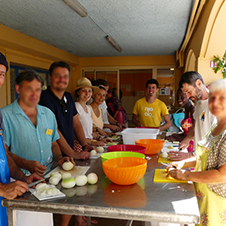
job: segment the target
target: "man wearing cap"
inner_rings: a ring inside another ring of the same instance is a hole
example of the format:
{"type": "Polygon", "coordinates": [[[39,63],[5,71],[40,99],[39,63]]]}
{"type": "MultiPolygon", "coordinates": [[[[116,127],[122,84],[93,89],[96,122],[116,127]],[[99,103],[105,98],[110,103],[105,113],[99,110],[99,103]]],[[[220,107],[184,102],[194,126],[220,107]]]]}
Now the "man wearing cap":
{"type": "Polygon", "coordinates": [[[39,104],[49,108],[55,114],[58,126],[58,132],[60,136],[58,143],[63,153],[68,156],[72,157],[76,159],[88,159],[90,156],[89,150],[90,151],[94,148],[87,144],[81,123],[80,123],[74,101],[72,96],[69,92],[65,92],[66,89],[69,83],[70,67],[66,62],[60,61],[52,63],[49,69],[50,79],[50,86],[48,86],[47,90],[43,91],[40,100],[39,104]],[[74,134],[82,146],[83,152],[76,152],[73,150],[74,140],[74,134]]]}
{"type": "MultiPolygon", "coordinates": [[[[27,183],[31,183],[33,179],[38,180],[42,178],[36,175],[37,174],[33,174],[30,176],[25,176],[22,172],[17,166],[11,157],[5,151],[3,140],[3,123],[1,111],[0,112],[0,170],[0,203],[3,198],[12,199],[18,197],[16,196],[20,196],[27,191],[28,191],[28,187],[27,183]],[[10,173],[13,178],[17,179],[18,180],[10,183],[10,173]],[[24,181],[26,182],[21,182],[24,181]]],[[[5,56],[0,52],[0,89],[2,85],[3,85],[6,74],[8,70],[8,63],[6,60],[5,56]]],[[[7,215],[7,208],[2,207],[2,205],[0,205],[0,225],[2,226],[6,226],[8,225],[7,220],[8,222],[7,215]]]]}

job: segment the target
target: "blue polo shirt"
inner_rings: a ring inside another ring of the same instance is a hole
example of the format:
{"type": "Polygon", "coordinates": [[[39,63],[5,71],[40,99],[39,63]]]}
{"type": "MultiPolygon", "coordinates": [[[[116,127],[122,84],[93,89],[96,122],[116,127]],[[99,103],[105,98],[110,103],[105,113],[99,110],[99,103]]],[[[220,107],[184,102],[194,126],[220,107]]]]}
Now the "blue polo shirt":
{"type": "Polygon", "coordinates": [[[60,131],[72,149],[73,149],[74,141],[74,133],[73,122],[73,118],[77,113],[73,97],[72,96],[69,92],[65,92],[62,99],[60,100],[52,91],[49,85],[47,89],[48,90],[46,90],[42,92],[39,104],[49,108],[55,115],[57,122],[59,131],[60,131]],[[61,101],[65,101],[64,102],[66,106],[62,106],[61,101]]]}
{"type": "MultiPolygon", "coordinates": [[[[35,127],[19,105],[17,100],[11,104],[3,108],[2,109],[3,120],[4,128],[4,133],[5,143],[9,148],[11,152],[20,157],[29,160],[39,161],[41,165],[45,165],[48,163],[48,159],[52,154],[52,142],[56,141],[59,137],[57,130],[57,126],[55,117],[53,113],[49,109],[39,105],[37,105],[37,126],[35,127]]],[[[50,170],[51,164],[49,164],[46,171],[50,170]]],[[[29,172],[25,170],[22,171],[26,174],[29,174],[29,172]]]]}

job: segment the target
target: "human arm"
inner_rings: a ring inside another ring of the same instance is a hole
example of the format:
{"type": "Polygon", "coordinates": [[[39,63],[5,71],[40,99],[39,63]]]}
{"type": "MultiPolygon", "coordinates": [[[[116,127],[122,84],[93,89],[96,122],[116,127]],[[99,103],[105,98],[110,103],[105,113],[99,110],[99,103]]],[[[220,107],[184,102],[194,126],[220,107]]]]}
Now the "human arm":
{"type": "Polygon", "coordinates": [[[182,150],[188,147],[190,142],[194,137],[195,121],[194,119],[193,122],[192,126],[189,131],[186,137],[180,142],[179,147],[181,150],[182,150]]]}
{"type": "Polygon", "coordinates": [[[132,121],[136,127],[142,127],[143,126],[138,120],[138,115],[133,114],[132,119],[132,121]]]}
{"type": "MultiPolygon", "coordinates": [[[[113,132],[123,130],[121,129],[126,128],[126,125],[121,123],[120,123],[116,120],[107,112],[107,114],[108,120],[110,124],[107,124],[108,125],[110,126],[108,127],[105,128],[110,128],[113,132]]],[[[104,128],[105,126],[106,124],[104,124],[104,128]]]]}
{"type": "Polygon", "coordinates": [[[170,151],[168,154],[168,156],[170,160],[179,161],[191,158],[192,156],[193,158],[193,154],[192,152],[184,153],[186,152],[170,151]]]}
{"type": "Polygon", "coordinates": [[[18,156],[14,154],[9,151],[9,147],[5,145],[5,147],[9,164],[10,168],[10,173],[13,178],[24,181],[25,180],[21,178],[21,176],[23,177],[24,175],[22,171],[20,169],[18,172],[18,167],[29,171],[31,173],[36,173],[40,176],[41,176],[45,173],[46,169],[46,166],[42,166],[38,161],[28,160],[25,159],[18,156]],[[9,156],[11,157],[8,157],[9,156]]]}
{"type": "Polygon", "coordinates": [[[189,172],[191,171],[177,169],[169,171],[169,175],[172,177],[176,179],[183,180],[193,181],[193,182],[209,184],[226,183],[226,164],[224,164],[217,169],[205,171],[189,172]]]}
{"type": "Polygon", "coordinates": [[[159,127],[160,131],[162,131],[170,127],[171,125],[171,123],[169,115],[168,114],[163,116],[165,123],[161,126],[159,127]]]}
{"type": "Polygon", "coordinates": [[[75,152],[70,146],[65,139],[61,132],[58,130],[59,135],[60,137],[57,141],[58,145],[59,145],[62,152],[64,152],[64,154],[75,159],[89,159],[90,155],[90,153],[88,152],[75,152]]]}
{"type": "Polygon", "coordinates": [[[27,183],[20,181],[16,181],[6,184],[4,184],[0,183],[0,196],[5,198],[8,199],[13,199],[17,197],[17,196],[21,196],[24,193],[29,190],[27,183]]]}

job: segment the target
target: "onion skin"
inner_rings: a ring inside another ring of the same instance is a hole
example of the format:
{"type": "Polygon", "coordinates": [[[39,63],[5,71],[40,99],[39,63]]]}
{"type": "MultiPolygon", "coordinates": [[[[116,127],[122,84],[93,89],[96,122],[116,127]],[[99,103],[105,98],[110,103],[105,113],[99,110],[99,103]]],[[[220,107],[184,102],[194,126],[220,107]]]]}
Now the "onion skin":
{"type": "Polygon", "coordinates": [[[68,171],[72,169],[73,169],[74,166],[73,163],[69,162],[64,162],[62,165],[63,170],[68,171]]]}
{"type": "Polygon", "coordinates": [[[77,186],[84,186],[87,182],[87,177],[84,175],[80,175],[76,177],[76,182],[77,186]]]}

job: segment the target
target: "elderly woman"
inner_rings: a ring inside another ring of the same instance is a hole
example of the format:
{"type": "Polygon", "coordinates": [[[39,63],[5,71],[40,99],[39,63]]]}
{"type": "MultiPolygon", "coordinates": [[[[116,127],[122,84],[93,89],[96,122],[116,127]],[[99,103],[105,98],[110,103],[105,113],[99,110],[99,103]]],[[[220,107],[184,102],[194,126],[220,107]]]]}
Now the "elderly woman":
{"type": "Polygon", "coordinates": [[[226,79],[221,79],[211,83],[209,91],[209,109],[212,114],[216,116],[217,120],[216,127],[212,128],[203,140],[199,141],[196,150],[196,158],[192,158],[183,161],[170,163],[178,168],[169,171],[169,175],[175,179],[186,180],[195,182],[196,191],[200,212],[200,225],[226,225],[226,79]],[[178,169],[183,168],[195,167],[195,171],[194,172],[178,169]]]}

